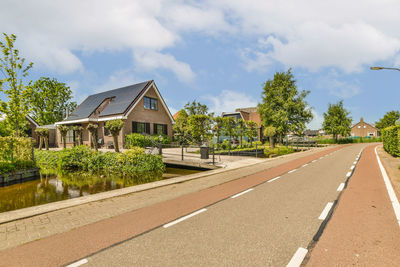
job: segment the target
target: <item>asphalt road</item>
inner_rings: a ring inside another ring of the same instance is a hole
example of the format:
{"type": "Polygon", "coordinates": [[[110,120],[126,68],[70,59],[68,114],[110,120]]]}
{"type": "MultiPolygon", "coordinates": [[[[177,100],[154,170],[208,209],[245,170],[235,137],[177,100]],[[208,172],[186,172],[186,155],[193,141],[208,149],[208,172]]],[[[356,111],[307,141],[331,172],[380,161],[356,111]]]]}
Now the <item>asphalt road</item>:
{"type": "Polygon", "coordinates": [[[201,209],[196,215],[166,227],[160,227],[98,252],[84,259],[88,266],[182,266],[229,265],[286,266],[290,261],[299,247],[307,248],[320,226],[323,220],[320,216],[327,204],[336,200],[339,194],[338,187],[344,183],[357,155],[365,145],[361,144],[345,147],[296,169],[281,175],[279,179],[272,180],[253,187],[245,193],[234,198],[228,198],[201,209]]]}

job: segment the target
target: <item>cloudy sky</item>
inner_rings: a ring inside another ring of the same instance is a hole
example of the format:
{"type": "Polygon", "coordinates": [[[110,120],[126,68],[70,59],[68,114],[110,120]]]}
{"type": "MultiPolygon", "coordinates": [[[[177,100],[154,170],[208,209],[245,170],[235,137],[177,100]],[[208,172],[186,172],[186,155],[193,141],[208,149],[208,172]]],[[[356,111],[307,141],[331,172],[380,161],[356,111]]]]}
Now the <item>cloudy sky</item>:
{"type": "Polygon", "coordinates": [[[314,112],[315,118],[309,128],[318,128],[329,103],[334,103],[342,99],[356,122],[361,117],[370,122],[375,122],[387,111],[400,108],[400,71],[370,71],[369,67],[375,65],[393,67],[400,66],[400,1],[396,0],[241,0],[177,1],[161,0],[119,0],[107,1],[103,0],[35,1],[3,0],[0,11],[0,32],[17,34],[17,45],[23,57],[35,64],[28,78],[35,80],[42,76],[55,77],[60,81],[65,82],[73,89],[75,101],[81,102],[87,95],[147,80],[154,79],[172,112],[180,109],[187,102],[195,99],[206,104],[217,113],[255,105],[259,102],[263,83],[272,78],[274,73],[292,68],[299,88],[312,91],[307,99],[314,112]]]}

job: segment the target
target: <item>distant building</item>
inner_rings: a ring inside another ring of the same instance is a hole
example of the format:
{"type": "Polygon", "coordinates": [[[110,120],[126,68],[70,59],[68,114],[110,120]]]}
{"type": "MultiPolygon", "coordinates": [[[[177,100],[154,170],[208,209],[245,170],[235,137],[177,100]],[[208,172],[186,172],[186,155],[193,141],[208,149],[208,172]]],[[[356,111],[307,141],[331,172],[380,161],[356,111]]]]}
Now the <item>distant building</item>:
{"type": "MultiPolygon", "coordinates": [[[[24,132],[26,135],[27,136],[33,138],[35,141],[36,142],[38,141],[38,137],[36,131],[35,133],[35,129],[39,126],[37,122],[31,117],[28,115],[24,118],[26,118],[27,124],[28,127],[26,128],[24,132]]],[[[2,121],[6,119],[6,115],[2,114],[4,115],[0,116],[0,121],[2,121]]]]}
{"type": "Polygon", "coordinates": [[[257,132],[257,136],[258,140],[261,140],[263,136],[262,134],[262,130],[261,119],[260,115],[258,112],[258,108],[256,107],[250,107],[248,108],[238,108],[233,112],[224,112],[222,113],[222,117],[234,117],[236,120],[240,118],[246,121],[249,120],[256,122],[258,126],[257,132]]]}
{"type": "MultiPolygon", "coordinates": [[[[156,135],[164,134],[172,138],[172,124],[174,120],[166,104],[153,80],[144,82],[88,96],[67,118],[55,125],[65,125],[72,126],[79,125],[83,127],[82,138],[83,144],[88,145],[92,145],[91,137],[87,129],[88,123],[94,123],[98,125],[98,143],[103,147],[110,147],[113,143],[113,138],[110,132],[105,126],[107,121],[116,119],[120,119],[124,122],[124,126],[118,137],[119,146],[124,146],[124,136],[131,133],[150,134],[148,135],[158,134],[156,135]]],[[[75,132],[70,130],[67,135],[67,146],[72,146],[76,139],[75,132]]],[[[62,147],[62,139],[58,130],[56,139],[59,147],[62,147]]]]}
{"type": "Polygon", "coordinates": [[[364,118],[360,118],[360,122],[359,122],[351,127],[351,130],[350,135],[353,137],[375,137],[379,136],[379,131],[377,128],[370,124],[366,123],[363,119],[364,118]]]}

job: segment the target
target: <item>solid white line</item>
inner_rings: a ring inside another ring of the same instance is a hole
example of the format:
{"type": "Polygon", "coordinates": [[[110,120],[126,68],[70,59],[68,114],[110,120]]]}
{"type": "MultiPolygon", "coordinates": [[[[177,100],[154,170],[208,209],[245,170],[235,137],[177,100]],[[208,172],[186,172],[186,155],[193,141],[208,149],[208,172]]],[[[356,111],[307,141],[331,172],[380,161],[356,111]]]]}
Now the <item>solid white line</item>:
{"type": "Polygon", "coordinates": [[[287,173],[292,173],[296,171],[298,169],[294,169],[290,171],[287,173]]]}
{"type": "Polygon", "coordinates": [[[346,177],[350,177],[351,176],[351,172],[348,172],[346,175],[346,177]]]}
{"type": "Polygon", "coordinates": [[[297,267],[301,265],[301,264],[308,252],[308,250],[304,248],[300,247],[299,247],[288,264],[287,263],[287,267],[297,267]]]}
{"type": "Polygon", "coordinates": [[[343,183],[341,183],[337,189],[337,191],[342,191],[344,188],[345,184],[343,183]]]}
{"type": "Polygon", "coordinates": [[[304,167],[308,166],[308,164],[304,164],[304,165],[301,166],[304,167]]]}
{"type": "Polygon", "coordinates": [[[66,266],[67,267],[77,267],[82,265],[88,263],[88,261],[85,257],[85,259],[80,260],[71,264],[66,266]]]}
{"type": "Polygon", "coordinates": [[[171,222],[164,225],[162,226],[165,228],[167,228],[178,223],[183,221],[196,215],[206,211],[208,209],[203,208],[203,209],[197,211],[185,216],[180,218],[176,220],[171,222]]]}
{"type": "Polygon", "coordinates": [[[355,167],[353,164],[350,169],[353,170],[355,167]]]}
{"type": "Polygon", "coordinates": [[[253,190],[255,188],[250,188],[250,189],[243,191],[237,194],[232,196],[231,198],[233,199],[244,194],[249,192],[253,190]]]}
{"type": "Polygon", "coordinates": [[[272,179],[267,181],[269,183],[274,181],[280,178],[280,176],[276,177],[272,179]]]}
{"type": "Polygon", "coordinates": [[[311,162],[316,162],[318,160],[314,160],[311,162]]]}
{"type": "Polygon", "coordinates": [[[378,164],[380,168],[386,187],[387,191],[388,191],[389,197],[392,203],[393,208],[399,225],[400,227],[400,205],[396,195],[394,191],[389,178],[381,162],[377,152],[377,147],[375,147],[375,153],[377,158],[378,164]]]}
{"type": "Polygon", "coordinates": [[[327,216],[330,210],[333,205],[333,202],[328,202],[321,214],[318,219],[321,220],[325,220],[325,219],[327,216]]]}

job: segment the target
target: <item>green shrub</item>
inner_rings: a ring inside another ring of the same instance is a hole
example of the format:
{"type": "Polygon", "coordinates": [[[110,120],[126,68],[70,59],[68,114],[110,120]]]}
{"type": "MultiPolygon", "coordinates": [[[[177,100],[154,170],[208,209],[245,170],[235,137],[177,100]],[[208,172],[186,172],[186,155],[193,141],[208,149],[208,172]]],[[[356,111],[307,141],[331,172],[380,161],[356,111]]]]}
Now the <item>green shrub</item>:
{"type": "Polygon", "coordinates": [[[289,154],[294,152],[293,148],[284,146],[279,146],[272,149],[268,147],[267,146],[264,150],[264,154],[268,157],[271,155],[275,155],[279,156],[289,154]]]}
{"type": "Polygon", "coordinates": [[[162,139],[160,139],[160,135],[156,134],[153,134],[151,137],[154,142],[165,144],[170,144],[171,142],[171,140],[167,135],[163,134],[161,135],[162,137],[162,139]]]}
{"type": "Polygon", "coordinates": [[[125,136],[125,147],[129,149],[133,147],[143,147],[141,148],[149,147],[153,146],[153,139],[149,136],[144,135],[136,133],[132,133],[125,136]]]}
{"type": "Polygon", "coordinates": [[[13,162],[8,162],[0,161],[0,175],[2,174],[24,170],[36,167],[36,165],[34,161],[30,160],[17,160],[13,162]]]}
{"type": "Polygon", "coordinates": [[[95,153],[95,152],[90,149],[91,148],[86,146],[82,145],[81,146],[77,146],[70,149],[65,149],[59,152],[60,156],[58,162],[58,168],[61,170],[81,170],[85,171],[88,170],[88,166],[89,162],[95,153]]]}
{"type": "Polygon", "coordinates": [[[0,137],[0,161],[23,160],[32,160],[32,138],[26,137],[16,137],[9,136],[5,137],[0,137]]]}
{"type": "Polygon", "coordinates": [[[339,138],[336,143],[335,139],[329,138],[316,139],[317,143],[320,144],[340,144],[359,143],[366,143],[377,142],[381,142],[381,138],[379,137],[351,137],[353,138],[348,137],[350,138],[339,138]]]}
{"type": "Polygon", "coordinates": [[[382,134],[383,146],[386,152],[387,152],[393,156],[399,157],[400,155],[400,125],[395,125],[397,126],[391,126],[386,128],[382,130],[382,134]]]}

